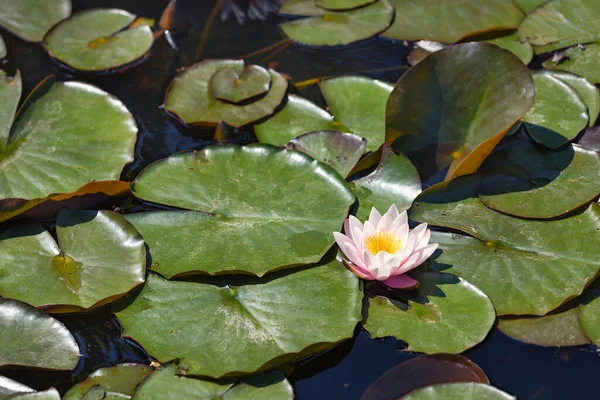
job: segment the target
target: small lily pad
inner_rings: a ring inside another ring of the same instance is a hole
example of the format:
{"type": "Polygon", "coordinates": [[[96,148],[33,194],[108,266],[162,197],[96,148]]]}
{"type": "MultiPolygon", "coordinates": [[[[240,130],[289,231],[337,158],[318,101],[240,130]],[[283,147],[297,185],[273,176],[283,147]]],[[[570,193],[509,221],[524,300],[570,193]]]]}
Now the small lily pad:
{"type": "Polygon", "coordinates": [[[154,39],[151,28],[147,25],[135,26],[130,26],[136,19],[136,15],[123,10],[106,8],[87,10],[75,14],[58,24],[45,35],[43,44],[49,55],[71,68],[76,70],[98,72],[127,66],[143,58],[152,46],[154,39]]]}
{"type": "Polygon", "coordinates": [[[332,10],[336,11],[353,9],[365,6],[375,2],[377,0],[315,0],[317,6],[328,10],[332,10]]]}
{"type": "Polygon", "coordinates": [[[516,400],[516,397],[510,395],[492,386],[480,383],[461,383],[447,383],[434,385],[419,389],[401,398],[401,400],[452,400],[456,399],[467,400],[516,400]]]}
{"type": "Polygon", "coordinates": [[[132,396],[137,387],[154,371],[151,367],[141,364],[120,364],[113,367],[101,368],[90,374],[84,381],[80,382],[74,386],[64,395],[63,400],[84,400],[93,388],[100,388],[107,395],[115,395],[132,396]]]}
{"type": "Polygon", "coordinates": [[[589,289],[583,294],[580,305],[580,321],[586,336],[597,346],[600,344],[600,291],[596,289],[595,290],[589,289]]]}
{"type": "Polygon", "coordinates": [[[20,100],[22,89],[22,85],[20,73],[18,71],[13,78],[3,75],[0,71],[0,154],[8,142],[11,127],[20,100]]]}
{"type": "MultiPolygon", "coordinates": [[[[295,1],[294,12],[300,13],[305,9],[305,15],[310,17],[284,22],[279,26],[290,39],[303,44],[313,46],[333,46],[344,45],[370,38],[384,31],[391,24],[394,14],[394,9],[387,0],[378,0],[371,4],[355,9],[347,11],[331,11],[320,9],[313,4],[313,0],[295,1]]],[[[286,14],[285,7],[281,12],[286,14]]]]}
{"type": "Polygon", "coordinates": [[[29,305],[16,300],[0,298],[0,329],[2,333],[0,337],[0,347],[2,351],[0,355],[0,366],[19,366],[57,370],[71,370],[77,365],[79,358],[79,348],[74,338],[64,325],[47,314],[29,305]]]}
{"type": "Polygon", "coordinates": [[[545,61],[542,65],[547,69],[568,71],[582,77],[595,84],[600,83],[600,69],[597,68],[597,63],[600,58],[600,44],[596,43],[589,43],[582,46],[574,46],[562,51],[564,58],[560,62],[556,62],[551,58],[545,61]]]}
{"type": "Polygon", "coordinates": [[[21,0],[17,1],[7,0],[0,0],[0,25],[12,33],[29,42],[37,42],[41,41],[48,30],[57,23],[67,17],[71,14],[71,0],[21,0]]]}
{"type": "Polygon", "coordinates": [[[551,72],[546,72],[553,76],[568,84],[576,90],[586,105],[587,106],[589,119],[588,126],[594,126],[600,112],[600,92],[597,87],[584,78],[568,72],[560,71],[555,71],[551,72]]]}
{"type": "Polygon", "coordinates": [[[225,68],[218,71],[213,75],[210,81],[210,85],[213,97],[218,100],[230,102],[236,104],[268,92],[271,82],[271,77],[268,71],[260,66],[252,65],[246,65],[240,74],[233,68],[225,68]]]}

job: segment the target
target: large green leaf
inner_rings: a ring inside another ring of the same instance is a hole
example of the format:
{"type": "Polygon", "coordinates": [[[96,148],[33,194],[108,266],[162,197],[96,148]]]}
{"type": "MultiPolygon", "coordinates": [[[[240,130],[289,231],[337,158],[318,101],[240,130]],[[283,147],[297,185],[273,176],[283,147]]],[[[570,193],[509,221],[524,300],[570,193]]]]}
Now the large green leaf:
{"type": "Polygon", "coordinates": [[[315,7],[314,0],[297,0],[292,2],[289,7],[284,4],[279,13],[309,16],[310,17],[283,22],[280,27],[289,38],[300,43],[313,46],[333,46],[344,45],[370,38],[384,31],[391,24],[394,14],[394,9],[387,0],[378,0],[371,4],[355,9],[347,11],[331,11],[315,7]]]}
{"type": "Polygon", "coordinates": [[[404,74],[398,82],[387,103],[386,120],[386,141],[408,156],[416,166],[424,181],[449,167],[447,178],[474,172],[514,123],[527,113],[534,102],[535,86],[529,72],[523,63],[513,54],[489,43],[468,43],[448,47],[432,54],[404,74]]]}
{"type": "Polygon", "coordinates": [[[556,78],[566,83],[575,89],[587,106],[589,119],[588,124],[590,127],[594,125],[600,113],[600,92],[597,87],[584,78],[575,74],[558,70],[559,71],[547,72],[547,73],[556,78]]]}
{"type": "Polygon", "coordinates": [[[464,383],[447,383],[429,386],[412,392],[400,399],[402,400],[491,400],[516,400],[516,398],[492,386],[479,383],[464,383]]]}
{"type": "Polygon", "coordinates": [[[41,41],[46,32],[54,25],[61,20],[69,16],[71,12],[71,0],[0,0],[0,25],[14,34],[25,40],[32,42],[37,42],[41,41]]]}
{"type": "Polygon", "coordinates": [[[22,87],[21,77],[18,71],[13,78],[4,75],[0,71],[0,154],[8,141],[11,126],[21,97],[22,87]]]}
{"type": "Polygon", "coordinates": [[[347,127],[348,131],[367,139],[367,150],[374,151],[385,141],[385,116],[387,100],[394,87],[388,83],[361,76],[345,76],[322,81],[320,85],[321,91],[327,103],[329,110],[333,115],[343,126],[347,127]]]}
{"type": "Polygon", "coordinates": [[[65,370],[73,369],[77,365],[79,358],[79,349],[75,340],[71,334],[62,323],[47,314],[19,301],[8,299],[0,298],[0,343],[0,366],[11,365],[46,369],[65,370]]]}
{"type": "Polygon", "coordinates": [[[579,132],[587,126],[589,118],[586,105],[575,89],[570,85],[546,72],[532,72],[536,88],[536,95],[535,104],[522,119],[525,123],[526,130],[535,141],[553,149],[561,146],[576,137],[579,132]]]}
{"type": "Polygon", "coordinates": [[[107,395],[117,395],[132,396],[137,387],[153,372],[152,368],[146,365],[140,364],[120,364],[113,367],[101,368],[93,372],[84,380],[78,383],[74,386],[64,395],[63,400],[81,400],[95,387],[99,387],[107,395]]]}
{"type": "Polygon", "coordinates": [[[328,264],[286,274],[276,274],[268,279],[247,278],[242,285],[228,284],[216,285],[201,283],[167,281],[151,274],[137,299],[126,309],[116,313],[124,329],[123,335],[131,337],[139,343],[152,355],[162,362],[179,358],[181,367],[187,374],[217,377],[264,370],[312,352],[321,350],[352,336],[356,324],[361,318],[362,293],[359,288],[359,280],[338,261],[334,260],[328,264]]]}
{"type": "Polygon", "coordinates": [[[166,94],[164,106],[168,112],[172,113],[187,124],[198,125],[215,125],[222,121],[237,128],[272,114],[281,103],[287,90],[288,82],[282,75],[273,70],[268,70],[271,77],[271,86],[267,94],[258,100],[243,105],[239,105],[223,102],[214,98],[210,90],[210,80],[219,71],[226,68],[232,68],[240,75],[244,68],[244,62],[240,60],[207,60],[191,66],[179,72],[172,82],[166,94]]]}
{"type": "Polygon", "coordinates": [[[130,28],[137,16],[121,9],[102,8],[82,11],[61,22],[47,33],[43,41],[43,45],[51,56],[70,67],[77,70],[97,72],[120,67],[133,63],[143,58],[152,46],[154,39],[152,31],[149,26],[144,25],[130,28]]]}
{"type": "Polygon", "coordinates": [[[140,199],[205,213],[170,211],[134,214],[127,217],[141,233],[150,249],[154,270],[167,277],[197,271],[210,274],[229,272],[243,272],[260,276],[274,270],[295,265],[317,262],[333,244],[332,232],[340,229],[349,207],[354,201],[354,196],[346,184],[336,172],[300,152],[263,145],[238,146],[229,145],[209,147],[197,152],[176,154],[147,168],[132,184],[134,194],[140,199]]]}
{"type": "Polygon", "coordinates": [[[415,295],[407,295],[405,302],[381,297],[369,298],[368,314],[365,326],[373,338],[393,336],[408,343],[409,350],[427,353],[459,353],[481,342],[494,324],[495,314],[491,301],[484,293],[471,284],[450,274],[442,274],[435,272],[424,272],[418,278],[420,284],[415,295]]]}
{"type": "Polygon", "coordinates": [[[578,75],[583,77],[592,83],[600,83],[600,69],[597,68],[597,63],[600,58],[600,44],[596,43],[590,43],[583,46],[574,46],[563,51],[564,58],[560,62],[556,62],[551,58],[545,61],[542,65],[546,68],[556,70],[564,70],[578,75]]]}
{"type": "Polygon", "coordinates": [[[5,400],[8,396],[12,394],[19,393],[34,392],[34,389],[31,388],[18,382],[0,375],[0,400],[5,400]]]}
{"type": "Polygon", "coordinates": [[[391,0],[395,10],[395,20],[391,27],[382,34],[386,37],[398,40],[427,40],[448,43],[454,43],[467,36],[489,31],[498,31],[514,29],[518,27],[523,17],[523,13],[513,4],[509,1],[501,0],[487,0],[483,2],[479,0],[391,0]]]}
{"type": "Polygon", "coordinates": [[[586,335],[596,346],[600,345],[600,291],[596,289],[594,290],[589,289],[583,294],[580,306],[580,317],[581,325],[586,335]]]}
{"type": "Polygon", "coordinates": [[[13,198],[33,199],[45,197],[53,193],[71,193],[90,181],[113,180],[118,179],[125,164],[132,162],[137,130],[135,120],[124,105],[113,96],[93,86],[78,82],[55,82],[49,91],[19,114],[10,134],[8,145],[0,155],[0,199],[13,198]]]}
{"type": "Polygon", "coordinates": [[[56,224],[57,244],[50,233],[37,223],[30,223],[12,226],[0,235],[0,295],[24,301],[37,307],[58,305],[86,309],[104,304],[121,295],[125,294],[144,281],[145,273],[146,253],[143,240],[134,228],[119,214],[108,211],[71,211],[64,209],[59,212],[56,224]]]}

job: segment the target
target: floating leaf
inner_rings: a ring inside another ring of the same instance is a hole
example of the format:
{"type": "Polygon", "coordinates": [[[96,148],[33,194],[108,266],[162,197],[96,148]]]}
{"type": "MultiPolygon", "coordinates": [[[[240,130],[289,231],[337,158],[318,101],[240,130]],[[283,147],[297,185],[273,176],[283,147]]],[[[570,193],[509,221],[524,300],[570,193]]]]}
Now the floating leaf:
{"type": "Polygon", "coordinates": [[[17,71],[14,77],[3,76],[0,71],[0,154],[8,142],[9,134],[22,92],[22,85],[20,73],[17,71]]]}
{"type": "Polygon", "coordinates": [[[282,7],[281,13],[287,14],[293,6],[293,11],[297,15],[304,15],[310,17],[284,22],[279,26],[289,38],[303,44],[313,46],[333,46],[344,45],[370,38],[384,31],[391,24],[394,14],[394,9],[387,0],[378,0],[371,4],[355,9],[347,11],[331,11],[320,9],[313,4],[313,0],[294,1],[290,8],[282,7]]]}
{"type": "Polygon", "coordinates": [[[386,120],[386,141],[410,158],[416,166],[423,181],[448,168],[447,179],[474,172],[514,123],[527,113],[534,101],[535,87],[529,72],[522,62],[510,52],[486,43],[468,43],[449,47],[434,53],[405,73],[398,82],[387,103],[386,120]]]}
{"type": "Polygon", "coordinates": [[[51,388],[44,391],[36,392],[22,393],[18,393],[8,396],[5,400],[62,400],[59,393],[55,388],[51,388]]]}
{"type": "Polygon", "coordinates": [[[549,1],[547,0],[517,0],[515,1],[519,8],[526,13],[530,13],[531,12],[541,5],[549,1]]]}
{"type": "Polygon", "coordinates": [[[416,296],[407,296],[407,303],[382,297],[369,298],[368,316],[365,326],[373,338],[393,336],[408,343],[410,351],[429,353],[459,353],[481,342],[494,324],[495,316],[494,307],[486,295],[473,285],[450,274],[442,274],[435,272],[425,272],[418,277],[419,285],[416,296]]]}
{"type": "Polygon", "coordinates": [[[600,113],[600,92],[597,87],[584,78],[568,72],[558,71],[546,72],[550,75],[566,83],[575,89],[588,108],[589,123],[588,124],[590,127],[594,125],[600,113]]]}
{"type": "Polygon", "coordinates": [[[408,158],[400,154],[397,154],[385,143],[382,148],[381,158],[379,164],[374,172],[364,177],[351,182],[352,187],[357,195],[359,206],[356,215],[359,220],[367,220],[373,206],[382,212],[388,209],[392,204],[396,204],[399,211],[409,210],[413,201],[421,191],[421,184],[417,170],[408,158]]]}
{"type": "Polygon", "coordinates": [[[315,0],[317,6],[329,10],[348,10],[357,8],[365,6],[375,2],[377,0],[315,0]]]}
{"type": "Polygon", "coordinates": [[[271,77],[268,71],[260,66],[252,65],[247,65],[240,74],[233,68],[225,68],[218,71],[212,76],[210,83],[213,97],[218,100],[231,102],[236,104],[268,92],[271,81],[271,77]]]}
{"type": "Polygon", "coordinates": [[[582,300],[580,306],[580,317],[581,325],[587,337],[597,346],[600,344],[600,290],[587,290],[582,297],[582,300]]]}
{"type": "Polygon", "coordinates": [[[1,35],[0,36],[0,59],[2,59],[6,57],[7,56],[7,52],[6,45],[1,35]]]}
{"type": "Polygon", "coordinates": [[[19,393],[34,392],[34,389],[31,388],[18,382],[0,375],[0,400],[4,400],[7,397],[12,394],[19,393]]]}
{"type": "Polygon", "coordinates": [[[77,365],[79,358],[79,349],[75,340],[71,334],[62,323],[47,314],[19,301],[8,299],[0,298],[0,343],[2,350],[0,354],[0,366],[21,366],[46,369],[61,370],[71,370],[77,365]]]}
{"type": "Polygon", "coordinates": [[[592,83],[600,83],[600,71],[597,67],[597,63],[600,58],[600,44],[594,43],[590,43],[583,46],[574,46],[563,51],[564,58],[559,62],[555,62],[552,58],[545,61],[542,65],[547,69],[567,71],[583,77],[592,83]]]}
{"type": "Polygon", "coordinates": [[[132,396],[135,390],[153,371],[151,367],[141,364],[120,364],[113,367],[101,368],[93,372],[83,381],[72,387],[64,396],[62,400],[83,400],[92,388],[97,387],[101,388],[107,395],[117,395],[132,396]]]}
{"type": "Polygon", "coordinates": [[[19,299],[37,307],[60,306],[70,306],[68,310],[87,309],[100,306],[126,293],[144,281],[146,253],[143,241],[135,229],[119,214],[107,211],[71,211],[64,209],[59,212],[56,224],[56,232],[60,246],[55,242],[50,233],[37,223],[30,223],[13,226],[0,234],[0,296],[19,299]]]}
{"type": "Polygon", "coordinates": [[[391,0],[395,10],[395,20],[391,27],[382,34],[387,38],[399,40],[427,40],[448,43],[453,43],[470,35],[493,31],[516,29],[523,18],[523,13],[512,2],[503,0],[490,0],[483,2],[476,0],[457,0],[450,2],[443,0],[391,0]]]}
{"type": "Polygon", "coordinates": [[[361,293],[358,279],[337,260],[328,264],[289,274],[278,274],[267,279],[247,278],[247,284],[218,286],[200,283],[167,281],[151,274],[137,299],[128,308],[116,314],[123,327],[123,335],[131,337],[162,363],[176,358],[180,360],[179,368],[188,374],[218,377],[264,370],[316,351],[322,350],[344,339],[352,337],[356,323],[361,320],[361,293]]]}
{"type": "Polygon", "coordinates": [[[579,141],[579,145],[583,147],[597,151],[600,151],[600,127],[595,126],[593,127],[588,127],[584,132],[579,141]]]}
{"type": "Polygon", "coordinates": [[[444,354],[436,355],[422,355],[399,364],[388,371],[369,386],[362,396],[360,400],[380,400],[385,398],[396,399],[416,389],[433,384],[456,382],[476,382],[489,384],[488,378],[480,367],[468,359],[460,355],[444,354]]]}
{"type": "Polygon", "coordinates": [[[241,272],[261,276],[266,273],[288,266],[317,262],[333,244],[334,240],[331,232],[339,230],[350,206],[354,201],[354,196],[340,176],[332,170],[300,152],[263,145],[238,146],[226,145],[206,148],[198,152],[180,153],[151,165],[132,184],[134,194],[140,199],[205,213],[178,211],[151,212],[128,215],[128,219],[141,233],[150,249],[154,270],[167,277],[199,271],[210,274],[241,272]]]}
{"type": "Polygon", "coordinates": [[[120,9],[103,8],[82,11],[75,14],[57,25],[46,34],[43,40],[43,44],[49,55],[75,70],[97,72],[126,66],[141,60],[145,56],[152,46],[154,39],[151,28],[146,25],[130,26],[136,19],[136,15],[120,9]]]}
{"type": "Polygon", "coordinates": [[[449,400],[453,399],[470,400],[516,400],[516,398],[492,386],[480,383],[464,383],[447,383],[434,385],[419,389],[401,398],[401,400],[449,400]]]}
{"type": "Polygon", "coordinates": [[[287,146],[288,148],[300,151],[307,154],[313,158],[330,166],[335,170],[343,177],[347,177],[350,172],[364,153],[366,148],[366,140],[356,135],[334,131],[317,131],[304,134],[292,140],[287,146]]]}
{"type": "Polygon", "coordinates": [[[48,30],[58,22],[67,17],[71,14],[71,0],[21,0],[17,1],[9,0],[0,0],[0,25],[14,34],[27,41],[33,42],[37,42],[41,41],[48,30]]]}
{"type": "Polygon", "coordinates": [[[498,46],[515,54],[523,63],[527,65],[532,61],[533,57],[533,51],[532,47],[529,43],[520,41],[518,35],[515,33],[512,34],[498,37],[493,39],[487,40],[487,42],[498,46]]]}
{"type": "Polygon", "coordinates": [[[575,88],[570,85],[546,72],[532,72],[536,88],[535,104],[522,119],[527,130],[534,141],[553,149],[558,148],[576,137],[579,132],[587,126],[589,118],[586,105],[575,88]]]}
{"type": "Polygon", "coordinates": [[[387,100],[394,87],[388,83],[361,76],[345,76],[322,81],[320,85],[321,91],[327,103],[329,110],[342,125],[348,128],[348,132],[355,134],[367,139],[367,150],[373,151],[378,149],[385,139],[385,116],[387,100]]]}
{"type": "Polygon", "coordinates": [[[271,87],[267,94],[259,100],[242,105],[237,105],[220,101],[213,98],[210,89],[210,79],[222,69],[230,68],[241,74],[244,68],[244,62],[240,60],[206,60],[206,61],[195,64],[179,72],[167,90],[164,107],[170,112],[187,124],[198,125],[215,125],[222,121],[234,127],[239,127],[255,121],[272,114],[281,103],[287,90],[288,82],[282,75],[273,70],[268,70],[271,77],[271,87]]]}

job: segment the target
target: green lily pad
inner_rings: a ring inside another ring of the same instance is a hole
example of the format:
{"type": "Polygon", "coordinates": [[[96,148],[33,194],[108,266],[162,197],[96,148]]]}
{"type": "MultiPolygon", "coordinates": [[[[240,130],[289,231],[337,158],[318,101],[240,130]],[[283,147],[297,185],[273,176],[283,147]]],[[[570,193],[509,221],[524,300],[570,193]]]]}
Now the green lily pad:
{"type": "Polygon", "coordinates": [[[321,91],[327,103],[330,112],[342,125],[348,128],[348,132],[355,134],[367,139],[367,150],[376,151],[385,140],[385,120],[386,104],[390,94],[394,88],[391,84],[365,77],[357,76],[345,76],[326,80],[320,83],[321,91]]]}
{"type": "Polygon", "coordinates": [[[123,335],[131,337],[139,343],[152,355],[162,362],[179,359],[179,367],[188,374],[218,377],[264,370],[314,352],[322,350],[352,336],[356,323],[361,320],[362,293],[359,287],[359,279],[335,259],[328,264],[289,274],[276,274],[268,279],[246,278],[241,285],[227,284],[220,286],[200,283],[168,281],[151,274],[141,293],[131,305],[116,314],[123,327],[123,335]]]}
{"type": "Polygon", "coordinates": [[[31,388],[18,382],[3,376],[0,376],[0,400],[5,400],[8,396],[13,394],[18,393],[34,392],[34,389],[31,388]]]}
{"type": "Polygon", "coordinates": [[[515,33],[507,35],[498,37],[493,39],[487,40],[487,42],[498,46],[513,53],[526,65],[532,61],[533,57],[533,51],[532,47],[529,43],[520,41],[518,35],[515,33]]]}
{"type": "Polygon", "coordinates": [[[28,106],[25,111],[21,111],[12,127],[8,143],[0,155],[0,199],[15,198],[29,199],[42,198],[55,193],[72,193],[90,181],[114,180],[119,179],[123,166],[132,161],[137,132],[135,120],[124,105],[113,96],[91,85],[78,82],[56,82],[50,87],[49,91],[28,106]]]}
{"type": "Polygon", "coordinates": [[[364,177],[351,182],[351,187],[355,192],[359,202],[359,207],[355,216],[360,220],[367,220],[373,206],[382,211],[388,209],[394,203],[400,212],[410,208],[413,201],[421,191],[421,182],[417,170],[408,158],[401,154],[397,154],[385,143],[382,149],[380,162],[375,171],[364,177]]]}
{"type": "Polygon", "coordinates": [[[421,179],[425,181],[449,168],[446,178],[473,173],[516,121],[526,114],[534,103],[535,86],[529,72],[523,63],[512,53],[487,43],[468,43],[448,47],[434,53],[406,72],[397,83],[387,103],[386,120],[386,142],[393,144],[393,148],[407,155],[418,169],[421,179]]]}
{"type": "Polygon", "coordinates": [[[14,77],[10,77],[3,75],[0,71],[0,154],[8,142],[10,130],[20,100],[22,89],[22,83],[20,74],[18,70],[14,77]]]}
{"type": "Polygon", "coordinates": [[[0,34],[0,59],[2,59],[6,57],[7,55],[7,51],[5,42],[0,34]]]}
{"type": "Polygon", "coordinates": [[[553,149],[558,148],[576,137],[578,133],[587,126],[589,118],[586,105],[575,88],[570,85],[546,72],[532,72],[536,88],[535,104],[522,119],[527,131],[536,142],[553,149]]]}
{"type": "Polygon", "coordinates": [[[348,10],[357,8],[365,6],[375,2],[377,0],[315,0],[317,6],[329,10],[338,10],[336,11],[344,10],[348,10]]]}
{"type": "Polygon", "coordinates": [[[518,30],[519,37],[535,46],[543,46],[552,45],[553,50],[581,43],[593,42],[600,39],[600,3],[595,0],[553,0],[545,3],[534,10],[525,17],[518,30]]]}
{"type": "Polygon", "coordinates": [[[419,389],[401,398],[401,400],[454,400],[458,399],[465,400],[516,400],[516,398],[492,386],[480,383],[467,383],[462,382],[458,383],[447,383],[434,385],[419,389]]]}
{"type": "Polygon", "coordinates": [[[218,71],[213,75],[210,81],[210,85],[213,97],[218,100],[231,102],[236,104],[268,92],[271,82],[271,76],[267,70],[259,66],[253,65],[247,65],[240,74],[233,68],[225,68],[218,71]]]}
{"type": "Polygon", "coordinates": [[[223,102],[213,98],[210,89],[210,79],[222,69],[232,68],[240,75],[244,68],[244,62],[240,60],[207,60],[191,66],[179,72],[167,90],[164,106],[168,112],[172,113],[184,122],[193,125],[215,125],[222,121],[234,127],[239,127],[271,115],[282,102],[288,87],[288,82],[282,75],[273,70],[268,70],[271,77],[271,87],[267,94],[258,100],[244,105],[237,105],[223,102]]]}
{"type": "Polygon", "coordinates": [[[55,388],[51,388],[44,391],[23,393],[16,393],[7,397],[6,400],[62,400],[59,393],[55,388]]]}
{"type": "Polygon", "coordinates": [[[491,0],[483,2],[476,0],[455,0],[450,2],[443,0],[391,0],[395,10],[395,20],[391,27],[383,33],[383,36],[397,40],[428,40],[446,43],[454,43],[468,36],[485,32],[516,29],[523,18],[523,14],[519,8],[510,1],[500,0],[491,0]]]}
{"type": "Polygon", "coordinates": [[[368,314],[365,326],[373,338],[393,336],[408,343],[409,350],[431,354],[436,353],[460,353],[474,346],[482,341],[494,324],[495,316],[494,308],[489,298],[477,288],[468,282],[453,275],[434,272],[424,272],[418,278],[420,284],[415,295],[408,294],[405,302],[381,297],[369,298],[368,314]]]}
{"type": "Polygon", "coordinates": [[[16,300],[0,298],[0,328],[2,332],[0,336],[0,347],[2,351],[0,355],[0,366],[19,366],[57,370],[71,370],[77,365],[79,358],[79,348],[74,338],[64,325],[44,312],[40,311],[29,305],[16,300]]]}
{"type": "Polygon", "coordinates": [[[119,214],[108,211],[71,211],[64,209],[58,213],[56,228],[59,245],[55,242],[50,233],[37,223],[30,223],[13,226],[0,234],[0,295],[24,301],[37,307],[60,306],[69,306],[76,309],[87,309],[105,304],[117,297],[123,295],[144,281],[146,257],[144,242],[135,229],[119,214]]]}
{"type": "Polygon", "coordinates": [[[549,1],[547,0],[517,0],[515,1],[519,8],[526,13],[530,13],[531,12],[541,5],[549,1]]]}
{"type": "Polygon", "coordinates": [[[153,212],[133,214],[126,217],[141,233],[150,249],[154,270],[167,277],[194,272],[213,274],[239,272],[261,276],[274,270],[295,265],[317,262],[334,243],[332,232],[339,231],[350,206],[354,201],[354,196],[344,181],[336,172],[302,153],[263,145],[238,146],[225,145],[206,148],[198,152],[179,153],[148,167],[132,184],[134,195],[140,199],[205,213],[178,211],[153,212]]]}
{"type": "Polygon", "coordinates": [[[148,25],[130,26],[136,19],[136,15],[123,10],[106,8],[87,10],[77,13],[57,25],[46,34],[43,40],[43,44],[49,55],[71,68],[76,70],[97,72],[122,67],[143,59],[152,46],[154,39],[153,32],[148,25]]]}
{"type": "Polygon", "coordinates": [[[303,134],[316,131],[325,131],[329,130],[340,131],[349,131],[346,127],[341,126],[340,122],[334,121],[334,117],[327,112],[308,100],[296,95],[289,95],[286,103],[281,110],[261,124],[256,124],[254,128],[256,136],[259,142],[279,146],[283,146],[295,138],[303,134]]]}
{"type": "Polygon", "coordinates": [[[597,63],[600,58],[600,44],[594,43],[589,43],[581,47],[577,46],[572,47],[565,50],[561,53],[566,57],[559,62],[555,62],[552,58],[545,61],[542,65],[547,69],[568,71],[584,78],[593,83],[600,83],[600,69],[597,68],[597,63]]]}
{"type": "Polygon", "coordinates": [[[0,25],[12,33],[27,41],[33,42],[37,42],[41,41],[48,30],[57,23],[67,17],[71,14],[71,0],[21,0],[17,1],[7,0],[0,0],[0,25]]]}
{"type": "Polygon", "coordinates": [[[600,290],[590,290],[585,291],[582,297],[580,307],[580,317],[581,325],[587,337],[597,346],[600,344],[600,290]]]}
{"type": "Polygon", "coordinates": [[[347,177],[366,150],[366,140],[356,135],[334,131],[317,131],[304,134],[292,140],[287,146],[287,148],[300,151],[323,163],[328,165],[338,172],[342,177],[347,177]]]}
{"type": "Polygon", "coordinates": [[[600,92],[597,87],[584,78],[568,72],[560,71],[546,72],[554,77],[559,79],[574,88],[587,106],[589,119],[588,124],[590,127],[594,125],[600,113],[600,92]]]}
{"type": "Polygon", "coordinates": [[[441,254],[432,268],[449,272],[468,280],[485,292],[495,305],[498,315],[516,314],[545,315],[568,300],[580,294],[596,275],[600,267],[600,263],[594,250],[600,242],[600,206],[594,204],[582,213],[555,220],[530,220],[515,218],[489,209],[478,200],[476,191],[477,177],[469,176],[436,185],[426,190],[416,199],[410,215],[411,219],[468,233],[476,238],[444,233],[432,233],[431,243],[440,243],[441,254]]]}
{"type": "Polygon", "coordinates": [[[113,367],[101,368],[93,372],[83,381],[74,386],[64,395],[63,400],[81,400],[95,387],[101,388],[106,395],[119,394],[126,396],[132,396],[137,387],[153,372],[152,368],[146,365],[140,364],[120,364],[113,367]]]}
{"type": "Polygon", "coordinates": [[[574,308],[564,312],[538,317],[531,317],[511,319],[500,319],[498,329],[507,335],[513,338],[527,343],[545,346],[559,347],[584,345],[589,343],[589,339],[584,335],[579,319],[579,308],[574,308]]]}
{"type": "Polygon", "coordinates": [[[286,0],[281,6],[278,11],[279,14],[294,16],[321,16],[328,12],[317,5],[315,0],[286,0]]]}
{"type": "Polygon", "coordinates": [[[170,364],[154,372],[135,392],[132,400],[153,399],[187,399],[210,400],[218,398],[224,400],[293,400],[293,389],[282,373],[275,372],[249,379],[235,385],[231,384],[219,384],[214,382],[176,375],[187,371],[179,370],[176,365],[170,364]]]}
{"type": "MultiPolygon", "coordinates": [[[[347,11],[331,11],[323,9],[318,11],[312,0],[304,0],[295,2],[293,11],[299,13],[305,12],[306,18],[283,22],[279,26],[290,39],[303,44],[313,46],[333,46],[344,45],[370,38],[384,31],[391,24],[394,14],[394,9],[387,0],[378,0],[371,4],[355,9],[347,11]]],[[[286,9],[283,9],[282,13],[286,13],[286,9]]]]}

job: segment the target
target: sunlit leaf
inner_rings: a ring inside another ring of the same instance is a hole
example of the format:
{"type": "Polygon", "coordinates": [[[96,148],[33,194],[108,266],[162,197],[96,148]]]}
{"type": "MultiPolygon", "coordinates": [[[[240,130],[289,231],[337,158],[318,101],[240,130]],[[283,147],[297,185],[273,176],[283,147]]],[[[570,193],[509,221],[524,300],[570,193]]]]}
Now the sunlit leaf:
{"type": "Polygon", "coordinates": [[[33,392],[35,390],[31,388],[18,382],[3,376],[0,376],[0,400],[5,400],[8,396],[12,394],[19,393],[33,392]]]}
{"type": "Polygon", "coordinates": [[[507,35],[498,37],[493,39],[487,40],[487,42],[498,46],[515,54],[523,63],[527,65],[532,61],[533,57],[533,49],[529,43],[520,41],[518,35],[515,33],[507,35]]]}
{"type": "Polygon", "coordinates": [[[522,10],[526,13],[530,13],[531,12],[541,5],[549,1],[547,0],[516,0],[515,2],[519,7],[522,10]]]}
{"type": "Polygon", "coordinates": [[[41,41],[46,32],[59,21],[67,17],[71,14],[71,0],[0,0],[0,25],[12,33],[27,41],[33,42],[37,42],[41,41]]]}
{"type": "Polygon", "coordinates": [[[562,52],[564,56],[560,62],[556,62],[551,58],[547,60],[543,63],[543,66],[548,69],[567,71],[583,77],[592,83],[600,83],[600,69],[597,68],[597,63],[600,58],[600,44],[594,43],[590,43],[583,46],[575,46],[567,49],[562,52]]]}
{"type": "Polygon", "coordinates": [[[467,400],[516,400],[516,398],[492,386],[480,383],[445,383],[430,386],[417,390],[403,397],[402,400],[452,400],[456,399],[467,400]]]}
{"type": "Polygon", "coordinates": [[[271,77],[268,71],[260,66],[252,65],[247,65],[240,74],[233,68],[225,68],[218,71],[213,75],[210,82],[211,90],[213,97],[218,100],[231,102],[236,104],[250,99],[265,93],[270,89],[271,77]]]}
{"type": "Polygon", "coordinates": [[[19,393],[8,396],[5,400],[62,400],[59,393],[55,388],[51,388],[46,390],[37,392],[19,393]]]}
{"type": "Polygon", "coordinates": [[[132,396],[135,390],[153,371],[151,367],[141,364],[120,364],[113,367],[101,368],[93,372],[84,380],[78,383],[74,386],[64,395],[63,400],[83,400],[93,387],[100,387],[105,393],[118,395],[132,396]]]}
{"type": "Polygon", "coordinates": [[[594,290],[589,289],[583,294],[580,306],[580,317],[581,325],[587,337],[596,345],[600,345],[600,291],[596,289],[594,290]]]}
{"type": "Polygon", "coordinates": [[[315,0],[316,5],[322,8],[329,10],[348,10],[357,8],[365,6],[372,3],[377,0],[315,0]]]}
{"type": "Polygon", "coordinates": [[[597,87],[584,78],[568,72],[559,71],[547,72],[547,73],[556,78],[568,84],[575,89],[581,98],[587,106],[589,119],[588,125],[593,127],[600,113],[600,92],[597,87]]]}

